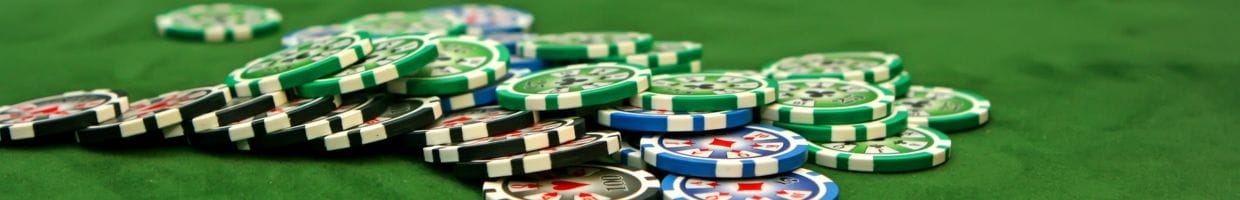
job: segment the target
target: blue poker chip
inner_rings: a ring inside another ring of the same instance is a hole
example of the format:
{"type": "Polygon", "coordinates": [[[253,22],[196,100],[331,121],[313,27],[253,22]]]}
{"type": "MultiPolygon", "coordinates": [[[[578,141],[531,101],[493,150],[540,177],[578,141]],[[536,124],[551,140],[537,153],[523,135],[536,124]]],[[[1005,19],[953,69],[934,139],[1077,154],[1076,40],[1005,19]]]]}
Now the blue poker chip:
{"type": "Polygon", "coordinates": [[[433,15],[439,15],[465,22],[468,26],[482,30],[483,34],[513,32],[523,32],[528,31],[533,22],[534,16],[528,12],[518,9],[499,5],[489,4],[462,4],[460,5],[442,6],[425,9],[423,12],[433,15]]]}
{"type": "Polygon", "coordinates": [[[512,56],[510,59],[510,66],[509,70],[522,69],[528,70],[531,72],[535,72],[541,70],[546,64],[542,60],[534,58],[526,58],[522,57],[512,56]]]}
{"type": "Polygon", "coordinates": [[[739,127],[750,123],[753,119],[753,110],[748,108],[714,112],[678,112],[655,110],[645,110],[639,107],[629,106],[619,106],[612,108],[599,110],[598,124],[605,126],[626,131],[649,132],[696,132],[718,130],[739,127]]]}
{"type": "Polygon", "coordinates": [[[831,200],[838,199],[840,192],[838,185],[825,175],[808,169],[802,168],[789,172],[767,177],[739,179],[714,179],[690,177],[672,174],[666,175],[660,184],[664,199],[674,200],[697,199],[802,199],[831,200]]]}
{"type": "Polygon", "coordinates": [[[307,27],[285,35],[282,39],[282,45],[285,47],[295,46],[308,41],[323,39],[342,33],[349,31],[346,26],[338,24],[332,24],[330,25],[319,25],[307,27]]]}
{"type": "Polygon", "coordinates": [[[515,76],[521,76],[510,73],[500,79],[497,83],[482,87],[466,93],[453,95],[439,96],[442,109],[446,112],[494,104],[497,100],[496,89],[500,82],[506,81],[515,76]]]}
{"type": "Polygon", "coordinates": [[[504,45],[511,52],[516,52],[516,47],[517,43],[528,40],[532,39],[537,35],[530,33],[496,33],[492,34],[488,34],[484,37],[487,39],[496,41],[504,45]]]}
{"type": "Polygon", "coordinates": [[[689,176],[708,178],[748,178],[778,174],[797,169],[806,163],[809,143],[796,133],[772,126],[755,124],[739,128],[693,134],[653,134],[644,136],[640,142],[643,160],[650,165],[667,172],[689,176]]]}
{"type": "Polygon", "coordinates": [[[644,161],[642,161],[641,155],[641,151],[636,148],[632,147],[626,142],[622,142],[620,149],[617,153],[611,155],[612,159],[622,166],[633,169],[638,169],[642,170],[646,169],[646,165],[644,161]]]}

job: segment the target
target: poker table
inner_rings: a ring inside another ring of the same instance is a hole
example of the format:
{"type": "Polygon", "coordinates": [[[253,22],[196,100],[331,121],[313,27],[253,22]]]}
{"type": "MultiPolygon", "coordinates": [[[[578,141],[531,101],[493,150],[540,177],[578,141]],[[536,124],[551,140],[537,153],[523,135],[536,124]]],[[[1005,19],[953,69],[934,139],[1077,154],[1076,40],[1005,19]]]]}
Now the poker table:
{"type": "MultiPolygon", "coordinates": [[[[990,99],[993,104],[990,123],[981,128],[950,134],[953,144],[950,161],[939,167],[922,171],[886,174],[849,172],[805,165],[828,176],[840,185],[843,199],[1238,199],[1240,148],[1227,136],[1240,129],[1240,117],[1233,116],[1240,93],[1231,87],[1240,85],[1240,27],[1236,1],[1041,1],[1019,2],[975,1],[650,1],[542,1],[505,2],[536,14],[535,32],[622,30],[647,32],[662,40],[691,40],[705,44],[705,69],[755,69],[778,58],[818,51],[877,50],[901,54],[915,84],[969,89],[990,99]]],[[[158,199],[181,198],[222,199],[477,199],[482,196],[480,181],[457,180],[445,168],[424,164],[416,150],[377,148],[333,154],[276,155],[201,151],[180,145],[110,149],[85,149],[70,142],[0,147],[0,195],[5,199],[158,199]]],[[[226,74],[250,60],[280,48],[280,37],[296,28],[336,22],[367,13],[404,9],[411,10],[451,3],[446,1],[318,2],[284,1],[248,2],[278,8],[285,20],[279,33],[244,42],[213,44],[166,39],[157,35],[153,21],[155,14],[192,3],[188,1],[0,1],[5,29],[1,33],[0,105],[67,91],[100,88],[122,89],[136,100],[175,90],[222,83],[226,74]]]]}

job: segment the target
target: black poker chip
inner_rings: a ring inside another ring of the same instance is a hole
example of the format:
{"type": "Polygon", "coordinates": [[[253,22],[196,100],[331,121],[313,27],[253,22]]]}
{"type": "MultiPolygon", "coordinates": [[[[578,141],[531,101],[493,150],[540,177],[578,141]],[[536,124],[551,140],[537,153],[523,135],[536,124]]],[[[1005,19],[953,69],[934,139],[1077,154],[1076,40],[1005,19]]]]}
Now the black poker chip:
{"type": "Polygon", "coordinates": [[[496,106],[486,106],[452,113],[440,119],[434,124],[422,129],[413,131],[401,136],[402,145],[409,148],[419,148],[428,146],[455,143],[497,135],[527,127],[535,123],[536,119],[532,111],[519,111],[509,110],[496,106]]]}
{"type": "Polygon", "coordinates": [[[259,135],[264,135],[272,131],[276,131],[307,122],[332,111],[342,102],[339,96],[333,96],[308,99],[300,99],[292,100],[288,103],[277,107],[266,112],[260,113],[224,126],[196,131],[192,134],[187,135],[190,144],[205,147],[219,147],[225,145],[230,145],[234,142],[252,138],[259,135]]]}
{"type": "Polygon", "coordinates": [[[102,124],[91,126],[76,132],[78,142],[85,145],[116,142],[126,139],[132,139],[141,137],[161,139],[165,138],[164,128],[168,127],[179,126],[181,122],[190,120],[194,117],[217,110],[225,106],[231,98],[228,88],[220,85],[170,92],[151,98],[141,100],[130,103],[129,110],[125,112],[118,118],[102,124]]]}
{"type": "Polygon", "coordinates": [[[390,96],[380,93],[355,93],[345,95],[340,106],[326,115],[307,123],[257,136],[236,142],[237,148],[241,150],[249,150],[258,151],[275,150],[326,136],[334,133],[353,128],[362,124],[368,119],[373,119],[386,111],[390,96]]]}
{"type": "Polygon", "coordinates": [[[581,164],[618,152],[620,148],[620,133],[613,131],[602,131],[598,132],[591,132],[578,139],[556,146],[519,154],[487,159],[456,163],[453,168],[453,172],[456,176],[464,178],[496,178],[540,172],[581,164]]]}
{"type": "Polygon", "coordinates": [[[129,104],[127,94],[121,91],[106,89],[95,89],[97,90],[75,91],[53,96],[45,97],[7,106],[0,106],[0,142],[8,142],[32,139],[39,137],[48,137],[68,133],[111,120],[128,110],[129,104]]]}
{"type": "Polygon", "coordinates": [[[490,158],[533,151],[557,145],[577,139],[584,136],[586,132],[585,119],[578,117],[569,118],[544,120],[521,129],[488,137],[450,144],[426,147],[422,149],[425,161],[433,163],[450,163],[490,158]]]}
{"type": "Polygon", "coordinates": [[[381,141],[407,133],[411,131],[431,124],[443,115],[442,105],[438,97],[410,97],[406,98],[394,98],[389,102],[386,110],[378,117],[366,121],[364,125],[336,133],[304,143],[304,148],[321,151],[334,151],[354,148],[381,141]]]}
{"type": "Polygon", "coordinates": [[[287,95],[283,92],[275,92],[253,97],[235,97],[231,99],[225,107],[214,112],[207,113],[193,118],[192,120],[182,123],[182,128],[186,135],[192,135],[199,131],[220,127],[222,125],[228,125],[268,111],[288,103],[287,95]]]}

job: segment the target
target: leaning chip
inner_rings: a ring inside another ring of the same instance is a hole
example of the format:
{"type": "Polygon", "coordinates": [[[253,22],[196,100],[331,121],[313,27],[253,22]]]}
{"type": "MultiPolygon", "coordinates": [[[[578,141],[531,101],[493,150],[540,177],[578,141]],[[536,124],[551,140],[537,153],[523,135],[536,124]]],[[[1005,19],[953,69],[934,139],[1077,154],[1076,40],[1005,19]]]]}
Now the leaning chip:
{"type": "MultiPolygon", "coordinates": [[[[439,96],[443,105],[442,106],[445,112],[450,112],[472,108],[478,106],[492,105],[497,102],[496,89],[499,83],[495,83],[488,86],[480,88],[461,94],[446,96],[439,96]]],[[[511,79],[515,76],[519,75],[511,73],[500,79],[500,82],[511,79]]]]}
{"type": "Polygon", "coordinates": [[[518,43],[516,55],[533,58],[560,60],[583,59],[594,59],[612,56],[622,56],[648,52],[653,48],[653,39],[650,34],[634,32],[570,32],[554,34],[539,34],[533,39],[518,43]]]}
{"type": "Polygon", "coordinates": [[[852,81],[865,81],[871,83],[876,83],[889,80],[895,75],[903,71],[903,64],[901,59],[898,55],[880,52],[834,52],[832,53],[815,53],[783,58],[764,67],[763,73],[773,78],[781,80],[788,79],[801,79],[834,78],[852,81]]]}
{"type": "Polygon", "coordinates": [[[521,78],[501,83],[497,90],[500,105],[508,109],[541,111],[548,110],[563,110],[603,104],[613,102],[630,97],[647,90],[649,83],[650,71],[643,67],[628,64],[608,63],[597,63],[595,64],[581,64],[546,70],[525,76],[521,78]]]}
{"type": "Polygon", "coordinates": [[[851,171],[868,172],[900,172],[927,169],[943,164],[948,160],[950,155],[951,141],[948,136],[937,130],[930,128],[912,126],[899,135],[876,140],[853,142],[810,144],[811,155],[808,161],[825,167],[851,171]]]}
{"type": "MultiPolygon", "coordinates": [[[[525,111],[515,111],[503,109],[496,106],[487,106],[453,113],[444,117],[427,127],[404,134],[401,142],[404,146],[412,148],[421,148],[433,145],[441,145],[467,141],[497,135],[527,127],[538,121],[533,112],[525,111]]],[[[559,127],[547,127],[551,129],[560,130],[559,127]]],[[[571,127],[573,124],[564,124],[565,127],[571,127]]]]}
{"type": "Polygon", "coordinates": [[[439,57],[419,71],[406,75],[387,84],[388,92],[406,95],[417,96],[448,95],[464,93],[496,82],[507,74],[508,51],[494,41],[480,39],[472,36],[461,36],[438,38],[439,57]]]}
{"type": "Polygon", "coordinates": [[[599,59],[602,61],[626,63],[655,68],[662,66],[670,66],[680,64],[687,64],[693,61],[701,60],[703,55],[702,50],[702,44],[688,41],[655,41],[653,44],[653,50],[648,53],[624,56],[616,56],[599,59]]]}
{"type": "Polygon", "coordinates": [[[410,98],[396,99],[388,103],[387,110],[377,118],[370,119],[360,126],[355,128],[335,133],[321,138],[311,140],[306,144],[310,149],[324,151],[333,151],[358,147],[405,134],[418,128],[426,126],[440,118],[443,114],[438,97],[412,97],[410,98]]]}
{"type": "Polygon", "coordinates": [[[652,73],[657,75],[668,74],[694,73],[701,72],[701,60],[693,60],[683,64],[677,64],[662,66],[650,67],[652,73]]]}
{"type": "Polygon", "coordinates": [[[248,150],[261,151],[278,149],[305,142],[359,126],[367,120],[377,117],[385,111],[390,100],[388,95],[363,93],[361,94],[353,94],[344,96],[341,105],[331,112],[312,121],[299,125],[271,132],[248,139],[235,142],[238,150],[248,150]]]}
{"type": "Polygon", "coordinates": [[[908,93],[912,84],[911,83],[911,77],[907,70],[892,79],[878,84],[882,88],[895,92],[897,98],[904,98],[908,93]]]}
{"type": "Polygon", "coordinates": [[[558,200],[563,199],[617,199],[621,200],[634,199],[650,199],[658,194],[661,186],[658,178],[646,171],[626,169],[612,166],[587,164],[570,166],[539,173],[488,181],[483,184],[486,200],[534,199],[558,200]]]}
{"type": "Polygon", "coordinates": [[[907,128],[908,124],[908,112],[900,110],[881,119],[864,123],[852,124],[828,125],[811,125],[780,122],[774,122],[767,120],[762,123],[764,123],[787,129],[797,133],[804,137],[809,141],[816,142],[848,142],[870,140],[893,136],[897,136],[907,128]]]}
{"type": "Polygon", "coordinates": [[[204,147],[213,147],[229,145],[235,142],[263,135],[275,131],[301,124],[327,114],[341,104],[341,100],[339,96],[310,99],[298,99],[263,113],[257,114],[221,127],[198,130],[193,134],[186,135],[191,145],[204,147]]]}
{"type": "Polygon", "coordinates": [[[53,96],[45,97],[7,106],[0,106],[0,142],[22,140],[68,133],[94,125],[112,120],[128,110],[130,105],[126,93],[121,91],[106,89],[96,89],[98,90],[75,91],[53,96]]]}
{"type": "Polygon", "coordinates": [[[807,169],[799,168],[793,171],[766,177],[738,179],[716,179],[702,178],[670,174],[662,180],[661,186],[664,199],[716,199],[720,200],[743,199],[765,200],[770,199],[834,200],[839,198],[840,192],[839,186],[823,174],[807,169]]]}
{"type": "Polygon", "coordinates": [[[293,88],[339,71],[357,62],[372,51],[372,43],[369,35],[363,32],[353,34],[344,34],[331,38],[316,41],[294,47],[290,47],[251,61],[241,68],[230,73],[224,82],[233,89],[237,96],[256,96],[266,93],[270,93],[293,88]]]}
{"type": "Polygon", "coordinates": [[[642,170],[647,169],[647,166],[642,158],[640,149],[633,147],[627,142],[621,142],[621,149],[616,153],[611,155],[612,160],[613,160],[618,164],[625,167],[633,169],[637,169],[642,170]]]}
{"type": "Polygon", "coordinates": [[[217,3],[215,4],[198,4],[172,10],[156,16],[156,24],[160,35],[178,38],[208,42],[243,41],[251,40],[255,36],[276,32],[282,20],[281,16],[275,9],[258,6],[239,4],[217,3]]]}
{"type": "Polygon", "coordinates": [[[84,144],[92,144],[114,142],[143,135],[156,138],[164,138],[163,128],[177,126],[186,121],[203,114],[215,111],[227,105],[231,98],[229,90],[225,86],[215,86],[203,87],[166,93],[153,98],[145,99],[130,103],[129,110],[123,113],[120,117],[103,124],[91,126],[76,132],[78,142],[84,144]]]}
{"type": "Polygon", "coordinates": [[[895,96],[892,92],[864,82],[846,81],[829,78],[821,79],[779,80],[779,100],[774,104],[764,107],[761,114],[761,118],[779,122],[820,125],[825,124],[850,124],[877,120],[886,116],[893,110],[892,106],[895,96]]]}
{"type": "Polygon", "coordinates": [[[306,97],[320,97],[344,94],[378,86],[396,79],[400,76],[411,74],[420,70],[439,56],[437,42],[433,40],[434,36],[416,35],[397,35],[373,39],[373,51],[357,62],[336,73],[299,86],[297,90],[299,96],[306,97]]]}
{"type": "Polygon", "coordinates": [[[757,107],[766,105],[776,101],[778,85],[774,80],[751,74],[739,73],[695,73],[687,74],[657,75],[651,78],[651,85],[648,91],[642,93],[630,99],[631,105],[653,110],[688,111],[718,111],[757,107]]]}
{"type": "Polygon", "coordinates": [[[348,28],[346,26],[339,24],[332,24],[328,25],[320,25],[312,26],[300,29],[287,35],[282,38],[282,45],[285,47],[293,47],[305,43],[330,38],[334,36],[348,32],[348,28]]]}
{"type": "Polygon", "coordinates": [[[618,152],[620,145],[620,133],[615,131],[589,132],[578,139],[551,147],[525,153],[494,158],[456,163],[453,171],[458,177],[477,178],[496,178],[540,172],[584,163],[618,152]]]}
{"type": "Polygon", "coordinates": [[[199,131],[220,127],[222,125],[227,125],[279,107],[288,103],[287,95],[283,92],[276,92],[254,97],[235,97],[231,99],[225,107],[216,111],[200,115],[191,120],[181,124],[182,128],[186,133],[193,134],[199,131]]]}
{"type": "Polygon", "coordinates": [[[796,133],[772,126],[755,124],[741,128],[695,134],[653,134],[642,137],[640,144],[644,160],[650,165],[662,170],[683,175],[708,178],[748,178],[778,174],[797,169],[806,162],[809,143],[796,133]]]}
{"type": "Polygon", "coordinates": [[[974,93],[951,88],[941,87],[912,86],[908,96],[897,101],[900,110],[905,110],[910,112],[909,123],[913,125],[929,126],[929,127],[948,132],[964,130],[980,126],[988,122],[989,117],[990,101],[983,97],[974,93]]]}
{"type": "MultiPolygon", "coordinates": [[[[485,133],[493,136],[480,138],[457,143],[430,146],[423,148],[425,162],[436,163],[450,163],[497,157],[528,152],[564,143],[583,136],[586,132],[583,118],[572,118],[545,120],[535,123],[531,113],[525,128],[509,127],[504,128],[511,130],[497,133],[485,133]]],[[[490,107],[494,109],[500,109],[497,107],[490,107]]]]}
{"type": "Polygon", "coordinates": [[[482,34],[486,34],[516,32],[524,32],[528,30],[532,24],[534,19],[533,15],[525,11],[500,5],[490,4],[463,4],[457,5],[435,7],[422,10],[422,12],[431,15],[438,15],[465,22],[469,27],[480,30],[482,34]]]}
{"type": "Polygon", "coordinates": [[[479,31],[475,29],[470,29],[464,22],[438,15],[429,15],[423,12],[397,11],[367,14],[347,21],[345,24],[351,31],[361,31],[368,32],[377,36],[383,36],[407,34],[459,35],[463,34],[478,35],[479,31]]]}
{"type": "Polygon", "coordinates": [[[601,110],[598,114],[598,124],[620,130],[629,131],[658,133],[679,132],[698,132],[733,128],[749,124],[753,119],[753,109],[735,109],[726,111],[706,112],[678,112],[659,110],[648,110],[631,106],[619,106],[601,110]]]}

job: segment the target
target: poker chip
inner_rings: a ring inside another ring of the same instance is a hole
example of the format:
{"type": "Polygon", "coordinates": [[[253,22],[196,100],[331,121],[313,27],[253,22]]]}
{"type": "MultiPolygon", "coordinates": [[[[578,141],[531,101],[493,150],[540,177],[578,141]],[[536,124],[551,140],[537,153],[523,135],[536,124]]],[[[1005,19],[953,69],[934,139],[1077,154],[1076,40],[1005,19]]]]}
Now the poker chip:
{"type": "Polygon", "coordinates": [[[284,47],[293,47],[307,42],[330,38],[337,35],[345,33],[349,31],[346,26],[339,24],[330,24],[328,25],[317,25],[303,28],[288,34],[283,37],[281,42],[284,47]]]}
{"type": "Polygon", "coordinates": [[[658,75],[667,74],[693,73],[701,72],[701,60],[693,60],[688,63],[682,64],[678,64],[663,66],[651,67],[652,74],[658,75]]]}
{"type": "Polygon", "coordinates": [[[622,142],[620,150],[616,153],[611,155],[611,159],[621,166],[626,167],[632,169],[637,169],[642,170],[647,169],[647,165],[645,163],[642,158],[642,153],[640,149],[633,147],[626,142],[622,142]]]}
{"type": "Polygon", "coordinates": [[[186,136],[191,144],[204,147],[211,147],[225,145],[230,145],[234,142],[252,138],[307,122],[329,113],[341,104],[341,98],[338,96],[309,99],[296,99],[265,112],[259,113],[223,126],[195,131],[195,133],[186,136]]]}
{"type": "Polygon", "coordinates": [[[276,32],[282,20],[281,15],[275,9],[251,5],[222,3],[214,4],[198,4],[176,9],[157,15],[155,21],[160,35],[168,37],[207,42],[246,41],[258,36],[276,32]]]}
{"type": "Polygon", "coordinates": [[[222,85],[197,88],[166,93],[156,97],[130,102],[129,110],[124,112],[116,119],[76,131],[76,136],[79,143],[88,144],[115,142],[120,140],[144,135],[159,138],[164,138],[163,128],[168,127],[179,126],[181,122],[190,120],[194,117],[217,110],[227,105],[231,98],[229,90],[222,85]]]}
{"type": "Polygon", "coordinates": [[[941,132],[930,128],[911,126],[899,135],[881,139],[857,142],[842,142],[811,144],[809,162],[825,167],[850,171],[869,172],[901,172],[926,169],[941,165],[949,159],[951,144],[950,138],[941,132]]]}
{"type": "Polygon", "coordinates": [[[35,99],[7,106],[0,106],[0,142],[16,141],[69,133],[84,128],[112,120],[128,110],[130,105],[126,93],[118,90],[102,89],[74,91],[52,96],[35,99]]]}
{"type": "Polygon", "coordinates": [[[415,129],[429,125],[439,119],[443,114],[438,97],[412,97],[396,99],[388,103],[387,109],[378,117],[370,119],[360,126],[306,142],[307,146],[314,150],[327,151],[334,151],[358,147],[380,141],[407,133],[415,129]]]}
{"type": "Polygon", "coordinates": [[[876,83],[889,80],[895,75],[903,71],[903,64],[901,59],[898,55],[880,52],[834,52],[830,53],[815,53],[783,58],[764,67],[763,73],[778,80],[791,79],[805,79],[834,78],[852,81],[865,81],[871,83],[876,83]]]}
{"type": "Polygon", "coordinates": [[[613,102],[630,97],[647,90],[649,83],[650,73],[648,69],[638,66],[614,63],[595,63],[574,65],[537,72],[512,81],[506,81],[500,84],[497,90],[500,105],[506,108],[516,110],[533,110],[537,111],[552,110],[562,110],[602,104],[613,102]]]}
{"type": "Polygon", "coordinates": [[[840,194],[839,186],[826,176],[812,170],[799,168],[792,171],[776,175],[764,177],[736,179],[718,179],[702,178],[672,174],[665,176],[661,183],[663,198],[671,200],[696,199],[810,199],[832,200],[838,199],[840,194]]]}
{"type": "MultiPolygon", "coordinates": [[[[466,93],[448,96],[439,96],[443,105],[442,106],[445,112],[449,112],[471,108],[478,106],[489,105],[496,103],[497,99],[496,90],[498,83],[497,83],[477,89],[466,93]]],[[[517,74],[511,73],[500,79],[499,83],[510,79],[517,74]]]]}
{"type": "MultiPolygon", "coordinates": [[[[443,145],[462,142],[495,136],[529,127],[533,124],[539,123],[533,112],[508,110],[495,106],[486,106],[457,112],[445,117],[426,128],[410,132],[402,136],[402,144],[407,147],[414,148],[421,148],[436,145],[443,145]]],[[[579,126],[581,120],[569,120],[564,123],[552,123],[559,126],[544,125],[540,127],[550,131],[566,131],[573,134],[571,129],[575,126],[579,126]]],[[[544,129],[532,129],[531,131],[544,129]]]]}
{"type": "Polygon", "coordinates": [[[510,57],[510,71],[519,69],[528,71],[533,72],[541,70],[548,65],[540,59],[532,58],[528,58],[516,56],[510,57]]]}
{"type": "Polygon", "coordinates": [[[439,57],[419,71],[406,75],[387,84],[388,91],[392,93],[415,96],[431,96],[459,94],[492,84],[506,75],[508,70],[507,63],[509,56],[508,52],[496,42],[469,36],[438,38],[439,44],[439,57]]]}
{"type": "Polygon", "coordinates": [[[400,11],[393,11],[382,13],[373,13],[364,15],[347,21],[345,24],[348,29],[352,31],[362,31],[370,33],[380,37],[384,36],[406,34],[420,34],[447,35],[451,36],[464,34],[477,35],[481,32],[475,29],[471,29],[462,21],[455,20],[444,16],[436,15],[432,15],[422,12],[400,11]]]}
{"type": "MultiPolygon", "coordinates": [[[[436,163],[450,163],[497,157],[533,151],[568,142],[583,136],[586,132],[583,118],[573,118],[545,120],[534,123],[532,115],[525,128],[509,128],[516,130],[495,133],[491,136],[450,144],[430,146],[423,148],[425,162],[436,163]]],[[[495,109],[501,109],[497,107],[489,107],[495,109]]]]}
{"type": "Polygon", "coordinates": [[[980,126],[988,122],[989,117],[990,101],[983,97],[974,93],[957,89],[942,87],[931,87],[914,85],[910,88],[908,96],[897,101],[898,109],[908,111],[910,115],[908,120],[910,124],[925,126],[944,131],[959,131],[980,126]]]}
{"type": "Polygon", "coordinates": [[[526,32],[531,26],[534,19],[533,15],[525,11],[500,5],[490,4],[463,4],[457,5],[435,7],[422,10],[425,14],[442,16],[459,21],[465,22],[469,27],[480,30],[482,34],[504,33],[515,32],[526,32]]]}
{"type": "Polygon", "coordinates": [[[590,132],[579,138],[559,145],[525,153],[486,159],[455,163],[453,173],[459,177],[472,178],[493,178],[513,176],[546,171],[580,164],[615,153],[619,150],[620,142],[620,133],[613,131],[604,131],[600,132],[590,132]]]}
{"type": "Polygon", "coordinates": [[[670,132],[696,132],[718,130],[737,127],[749,124],[754,118],[752,109],[737,109],[726,111],[704,112],[678,112],[659,110],[648,110],[631,106],[620,106],[601,110],[598,114],[598,123],[603,126],[626,131],[665,133],[670,132]]]}
{"type": "Polygon", "coordinates": [[[326,76],[297,87],[297,95],[304,97],[320,97],[344,94],[378,86],[396,79],[400,76],[411,74],[420,70],[429,63],[435,60],[439,54],[437,45],[432,36],[416,35],[397,35],[373,39],[373,50],[359,61],[334,74],[326,76]]]}
{"type": "Polygon", "coordinates": [[[554,169],[549,171],[488,181],[483,183],[483,191],[486,200],[532,199],[547,199],[551,200],[564,199],[650,199],[656,196],[660,191],[660,180],[650,173],[640,170],[634,170],[610,166],[586,164],[554,169]]]}
{"type": "Polygon", "coordinates": [[[709,178],[745,178],[772,175],[797,169],[806,162],[809,143],[796,133],[772,126],[755,124],[740,128],[714,132],[705,132],[697,134],[655,134],[643,136],[640,143],[643,153],[642,158],[650,165],[662,170],[682,175],[709,178]]]}
{"type": "Polygon", "coordinates": [[[517,44],[524,41],[530,40],[538,36],[536,35],[538,34],[518,32],[513,33],[500,33],[486,34],[484,39],[492,40],[500,43],[504,46],[511,52],[516,52],[517,48],[517,44]]]}
{"type": "Polygon", "coordinates": [[[897,111],[882,119],[869,122],[854,124],[828,125],[812,125],[789,123],[766,121],[764,123],[787,129],[797,133],[812,142],[845,142],[860,141],[878,139],[891,136],[897,136],[907,128],[908,124],[908,112],[904,111],[897,111]]]}
{"type": "Polygon", "coordinates": [[[653,41],[653,50],[647,53],[623,56],[616,56],[599,59],[601,61],[625,63],[654,68],[663,68],[659,66],[670,66],[680,64],[687,64],[693,61],[697,61],[701,60],[703,55],[702,50],[702,44],[689,41],[653,41]]]}
{"type": "Polygon", "coordinates": [[[752,108],[769,104],[776,101],[778,85],[774,80],[751,74],[739,73],[695,73],[689,74],[657,75],[651,78],[651,85],[648,91],[642,93],[630,99],[630,104],[651,110],[688,111],[712,111],[731,110],[743,108],[752,108]]]}
{"type": "Polygon", "coordinates": [[[372,43],[369,35],[363,32],[353,34],[345,34],[280,50],[274,53],[252,60],[243,67],[230,73],[224,82],[235,92],[236,96],[253,96],[280,91],[302,85],[339,71],[363,58],[372,51],[372,43]]]}
{"type": "Polygon", "coordinates": [[[622,56],[648,52],[653,48],[653,39],[650,34],[633,32],[569,32],[554,34],[540,34],[532,39],[518,43],[516,54],[519,56],[543,59],[563,60],[568,59],[594,59],[615,56],[622,56]]]}
{"type": "Polygon", "coordinates": [[[811,79],[783,80],[778,82],[779,95],[778,99],[774,104],[764,107],[761,114],[761,118],[778,122],[804,124],[850,124],[877,120],[886,116],[892,111],[892,106],[895,96],[892,92],[864,82],[846,81],[835,79],[826,78],[822,79],[811,79]]]}
{"type": "Polygon", "coordinates": [[[387,104],[390,100],[388,95],[380,94],[350,94],[342,97],[341,105],[325,115],[306,123],[295,126],[274,131],[248,139],[237,141],[235,146],[240,150],[253,150],[257,151],[278,149],[305,142],[359,126],[367,120],[377,117],[387,109],[387,104]]]}
{"type": "Polygon", "coordinates": [[[877,85],[883,88],[894,92],[897,98],[904,98],[908,93],[912,84],[911,83],[911,75],[906,71],[901,73],[893,79],[880,83],[877,85]]]}
{"type": "Polygon", "coordinates": [[[274,92],[255,97],[233,97],[224,108],[195,117],[187,123],[182,123],[182,129],[187,133],[194,134],[200,131],[219,127],[222,125],[228,125],[268,111],[279,107],[288,103],[287,95],[282,92],[274,92]]]}

